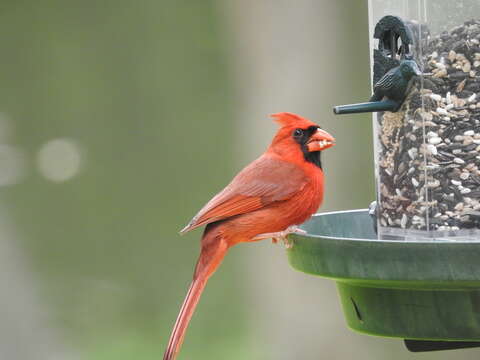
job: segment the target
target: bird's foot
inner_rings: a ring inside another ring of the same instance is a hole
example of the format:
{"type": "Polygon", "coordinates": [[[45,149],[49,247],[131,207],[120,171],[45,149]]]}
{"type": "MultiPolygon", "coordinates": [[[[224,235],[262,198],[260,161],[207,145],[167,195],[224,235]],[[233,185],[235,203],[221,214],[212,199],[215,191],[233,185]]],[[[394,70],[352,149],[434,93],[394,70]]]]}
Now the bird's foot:
{"type": "Polygon", "coordinates": [[[255,236],[252,240],[256,241],[257,240],[261,240],[270,238],[272,239],[272,243],[276,243],[280,240],[284,242],[286,248],[288,249],[292,247],[293,246],[293,242],[288,239],[288,235],[293,233],[300,234],[304,234],[307,232],[294,225],[293,225],[282,231],[278,232],[266,233],[260,234],[255,236]]]}

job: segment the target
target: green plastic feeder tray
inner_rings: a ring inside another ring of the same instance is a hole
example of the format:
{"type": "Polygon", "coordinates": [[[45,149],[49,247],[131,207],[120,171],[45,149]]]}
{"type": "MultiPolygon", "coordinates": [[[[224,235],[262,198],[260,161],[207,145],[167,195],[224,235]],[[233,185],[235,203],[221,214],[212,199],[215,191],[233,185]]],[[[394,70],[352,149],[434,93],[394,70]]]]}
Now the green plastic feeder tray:
{"type": "Polygon", "coordinates": [[[331,279],[336,281],[347,324],[352,329],[365,334],[406,339],[444,341],[480,341],[480,241],[409,241],[377,239],[367,210],[347,211],[318,214],[301,227],[308,232],[304,235],[294,234],[290,237],[294,246],[287,251],[290,264],[299,271],[331,279]]]}

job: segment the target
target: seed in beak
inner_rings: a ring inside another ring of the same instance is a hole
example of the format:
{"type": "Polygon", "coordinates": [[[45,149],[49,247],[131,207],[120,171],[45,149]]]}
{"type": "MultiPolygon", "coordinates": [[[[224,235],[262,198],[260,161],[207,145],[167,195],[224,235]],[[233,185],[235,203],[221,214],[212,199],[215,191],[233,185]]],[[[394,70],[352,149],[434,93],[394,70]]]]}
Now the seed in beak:
{"type": "Polygon", "coordinates": [[[334,145],[334,139],[330,134],[325,131],[321,129],[318,129],[311,137],[309,143],[308,141],[307,147],[309,152],[317,151],[321,151],[325,149],[329,148],[334,145]]]}

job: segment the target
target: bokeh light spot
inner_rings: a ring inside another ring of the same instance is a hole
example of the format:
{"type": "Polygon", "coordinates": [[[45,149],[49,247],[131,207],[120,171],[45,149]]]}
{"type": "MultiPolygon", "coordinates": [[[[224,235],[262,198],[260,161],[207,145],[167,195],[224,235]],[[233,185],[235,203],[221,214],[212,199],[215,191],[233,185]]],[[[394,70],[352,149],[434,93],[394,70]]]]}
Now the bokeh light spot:
{"type": "Polygon", "coordinates": [[[58,138],[50,141],[44,144],[39,150],[37,160],[37,164],[40,172],[45,178],[54,182],[63,182],[72,178],[79,173],[82,163],[82,153],[80,148],[76,141],[66,138],[58,138]]]}

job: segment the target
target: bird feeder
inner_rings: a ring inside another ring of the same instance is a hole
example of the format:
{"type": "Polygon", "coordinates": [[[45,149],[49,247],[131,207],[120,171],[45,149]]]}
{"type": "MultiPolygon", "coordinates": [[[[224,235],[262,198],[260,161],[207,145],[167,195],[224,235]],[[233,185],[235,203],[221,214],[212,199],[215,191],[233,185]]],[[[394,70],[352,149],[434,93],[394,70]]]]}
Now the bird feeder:
{"type": "Polygon", "coordinates": [[[369,0],[372,96],[368,101],[334,107],[334,112],[339,115],[369,112],[373,114],[375,164],[377,196],[376,207],[369,212],[365,210],[320,214],[304,225],[305,234],[292,235],[293,247],[287,251],[291,265],[300,271],[333,279],[337,282],[343,308],[349,327],[365,334],[403,338],[411,351],[436,350],[480,346],[480,33],[480,0],[369,0]]]}

